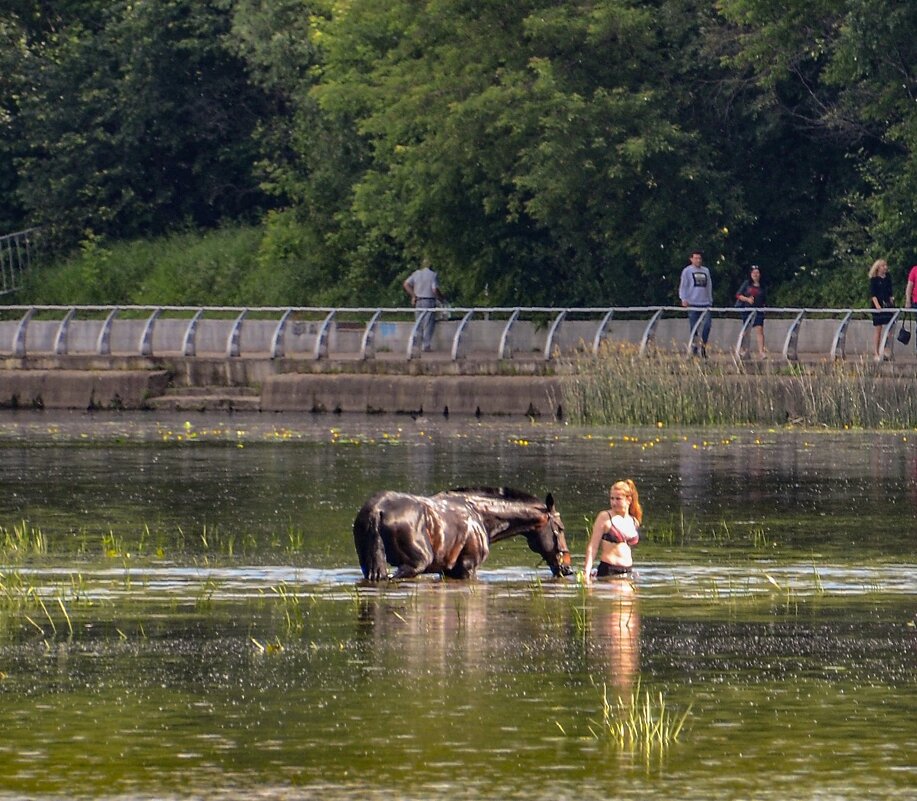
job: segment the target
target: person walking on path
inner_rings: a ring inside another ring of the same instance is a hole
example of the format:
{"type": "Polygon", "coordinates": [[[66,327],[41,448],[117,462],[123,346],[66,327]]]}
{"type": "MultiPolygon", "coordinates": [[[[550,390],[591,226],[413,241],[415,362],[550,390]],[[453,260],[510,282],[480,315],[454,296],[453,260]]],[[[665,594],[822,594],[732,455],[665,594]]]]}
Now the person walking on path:
{"type": "Polygon", "coordinates": [[[759,358],[765,359],[767,355],[763,328],[764,324],[764,314],[761,310],[766,304],[766,292],[764,287],[761,283],[761,272],[758,265],[751,265],[749,277],[743,283],[736,294],[737,306],[754,309],[754,318],[752,326],[756,333],[759,358]]]}
{"type": "Polygon", "coordinates": [[[422,320],[422,348],[425,352],[431,350],[433,334],[436,320],[434,310],[438,301],[444,302],[444,297],[440,289],[437,273],[431,269],[429,258],[424,257],[419,268],[412,273],[403,283],[403,288],[411,299],[411,304],[417,311],[417,318],[422,320]]]}
{"type": "MultiPolygon", "coordinates": [[[[869,271],[869,286],[870,302],[873,309],[878,310],[888,309],[894,306],[893,291],[891,278],[888,274],[888,266],[886,260],[880,259],[875,261],[869,271]]],[[[874,361],[881,361],[886,358],[881,346],[883,329],[890,321],[892,317],[892,312],[881,311],[871,315],[874,329],[874,361]]]]}
{"type": "Polygon", "coordinates": [[[711,315],[709,309],[712,305],[712,279],[709,269],[703,265],[703,253],[697,250],[692,252],[689,263],[681,272],[679,288],[679,296],[682,307],[689,308],[688,317],[690,329],[692,335],[698,322],[703,317],[700,333],[700,346],[696,340],[691,342],[692,354],[706,356],[706,349],[711,327],[711,315]]]}
{"type": "Polygon", "coordinates": [[[910,268],[908,275],[904,303],[904,308],[917,308],[917,263],[910,268]]]}

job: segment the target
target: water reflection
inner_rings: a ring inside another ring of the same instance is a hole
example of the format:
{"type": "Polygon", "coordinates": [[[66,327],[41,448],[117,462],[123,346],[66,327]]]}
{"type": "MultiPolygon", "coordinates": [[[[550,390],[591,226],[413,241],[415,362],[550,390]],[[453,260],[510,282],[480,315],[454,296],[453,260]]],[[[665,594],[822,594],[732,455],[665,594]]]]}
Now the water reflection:
{"type": "Polygon", "coordinates": [[[626,701],[632,697],[636,682],[640,674],[640,619],[636,586],[628,579],[614,578],[598,582],[594,592],[595,598],[590,620],[592,640],[601,643],[608,688],[613,689],[618,699],[626,701]]]}
{"type": "Polygon", "coordinates": [[[396,643],[403,669],[413,675],[435,672],[440,673],[459,667],[480,667],[486,651],[482,646],[486,636],[490,587],[483,583],[460,584],[456,582],[419,580],[391,590],[361,592],[359,603],[359,632],[377,652],[390,649],[396,643]]]}
{"type": "MultiPolygon", "coordinates": [[[[130,546],[147,528],[162,540],[166,555],[199,540],[205,527],[239,543],[252,543],[262,555],[275,543],[301,538],[303,552],[326,568],[356,564],[347,533],[360,503],[380,488],[432,493],[451,486],[508,485],[541,495],[552,490],[571,533],[573,551],[582,552],[580,520],[594,515],[595,501],[607,493],[611,457],[615,474],[633,475],[647,500],[649,515],[640,561],[659,551],[671,551],[672,538],[657,545],[654,533],[673,531],[675,544],[694,546],[710,543],[711,531],[728,529],[732,539],[717,546],[745,546],[767,541],[770,546],[847,555],[861,528],[850,498],[869,499],[872,555],[912,557],[912,550],[898,530],[917,526],[917,454],[906,433],[761,431],[587,430],[553,424],[390,418],[321,418],[297,416],[235,416],[229,421],[210,414],[189,421],[182,416],[0,415],[0,482],[7,490],[0,498],[0,526],[27,520],[47,534],[51,550],[61,553],[81,547],[80,537],[99,537],[113,531],[130,546]]],[[[488,559],[495,567],[520,563],[509,549],[498,549],[488,559]]]]}
{"type": "Polygon", "coordinates": [[[913,795],[915,728],[914,531],[917,514],[917,450],[904,434],[586,431],[561,426],[335,418],[333,435],[327,419],[235,416],[223,432],[194,417],[197,441],[164,441],[148,417],[121,418],[111,430],[83,414],[62,434],[0,416],[0,523],[9,528],[26,518],[46,536],[47,552],[10,542],[0,559],[0,714],[10,735],[0,746],[0,798],[196,798],[451,799],[664,798],[866,798],[896,801],[913,795]],[[415,581],[369,588],[361,585],[351,531],[355,511],[380,487],[433,491],[466,483],[503,484],[557,495],[575,554],[584,552],[584,529],[607,490],[611,470],[636,477],[648,502],[648,527],[634,580],[600,581],[584,590],[573,581],[550,582],[522,541],[496,547],[474,582],[415,581]],[[639,760],[610,759],[610,746],[587,731],[603,695],[631,698],[639,683],[679,709],[693,708],[685,740],[667,751],[659,773],[648,775],[639,760]],[[682,517],[693,536],[662,538],[660,521],[682,517]],[[869,530],[852,511],[855,498],[868,502],[869,530]],[[869,563],[862,563],[864,535],[870,544],[869,563]]]}

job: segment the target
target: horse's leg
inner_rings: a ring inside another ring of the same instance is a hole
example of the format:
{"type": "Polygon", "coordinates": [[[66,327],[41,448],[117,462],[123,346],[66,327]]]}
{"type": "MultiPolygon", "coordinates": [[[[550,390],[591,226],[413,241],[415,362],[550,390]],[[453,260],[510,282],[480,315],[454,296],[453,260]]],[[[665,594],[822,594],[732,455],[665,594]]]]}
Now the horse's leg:
{"type": "Polygon", "coordinates": [[[355,545],[363,574],[365,579],[372,582],[382,581],[388,577],[388,572],[381,528],[381,512],[375,499],[371,499],[360,510],[354,522],[353,531],[355,545]]]}
{"type": "Polygon", "coordinates": [[[477,569],[487,556],[487,549],[477,537],[471,536],[467,540],[451,565],[442,572],[450,578],[468,579],[473,577],[477,569]]]}
{"type": "Polygon", "coordinates": [[[401,520],[396,522],[386,520],[388,536],[383,538],[388,561],[397,567],[392,579],[411,578],[427,571],[434,561],[434,555],[422,522],[413,522],[401,520]]]}
{"type": "Polygon", "coordinates": [[[415,577],[425,571],[422,570],[417,570],[411,566],[402,564],[397,569],[391,577],[392,580],[406,579],[415,577]]]}
{"type": "Polygon", "coordinates": [[[451,579],[465,580],[474,577],[476,571],[477,563],[467,563],[460,559],[457,563],[450,568],[444,569],[443,574],[451,579]]]}
{"type": "Polygon", "coordinates": [[[463,534],[461,540],[456,543],[450,556],[449,563],[443,573],[451,578],[464,579],[472,578],[478,568],[488,556],[489,550],[489,539],[487,531],[482,522],[475,518],[469,518],[462,521],[463,534]]]}

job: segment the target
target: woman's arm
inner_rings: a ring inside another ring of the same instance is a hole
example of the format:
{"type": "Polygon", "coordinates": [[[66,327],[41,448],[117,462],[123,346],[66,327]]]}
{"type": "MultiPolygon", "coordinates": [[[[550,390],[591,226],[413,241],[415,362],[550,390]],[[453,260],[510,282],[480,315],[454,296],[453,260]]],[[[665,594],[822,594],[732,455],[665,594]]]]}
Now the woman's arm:
{"type": "Polygon", "coordinates": [[[591,579],[591,572],[595,555],[596,555],[608,520],[608,516],[605,512],[601,512],[596,518],[594,523],[591,537],[587,548],[584,569],[584,579],[587,584],[591,579]]]}

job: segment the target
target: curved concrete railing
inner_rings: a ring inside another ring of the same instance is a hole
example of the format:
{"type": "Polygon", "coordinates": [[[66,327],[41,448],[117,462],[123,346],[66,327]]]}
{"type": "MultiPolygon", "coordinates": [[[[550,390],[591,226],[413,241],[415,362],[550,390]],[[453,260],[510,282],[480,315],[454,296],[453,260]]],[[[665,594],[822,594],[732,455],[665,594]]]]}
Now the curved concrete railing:
{"type": "MultiPolygon", "coordinates": [[[[679,307],[615,307],[593,308],[509,307],[446,308],[417,313],[407,308],[98,306],[0,306],[0,356],[19,358],[43,355],[141,356],[145,357],[194,356],[331,359],[343,360],[490,359],[505,361],[524,358],[548,361],[576,353],[597,352],[606,341],[631,344],[643,354],[655,349],[691,353],[691,340],[686,309],[679,307]],[[432,354],[421,354],[422,315],[437,315],[432,354]]],[[[871,309],[767,308],[765,332],[771,355],[792,362],[804,356],[839,359],[872,353],[873,334],[871,309]]],[[[744,309],[712,308],[711,352],[724,353],[740,359],[750,343],[752,315],[744,309]]],[[[894,357],[895,335],[902,320],[912,322],[917,311],[894,310],[892,320],[880,330],[885,349],[894,357]]],[[[913,361],[914,347],[898,348],[900,355],[913,361]]]]}

